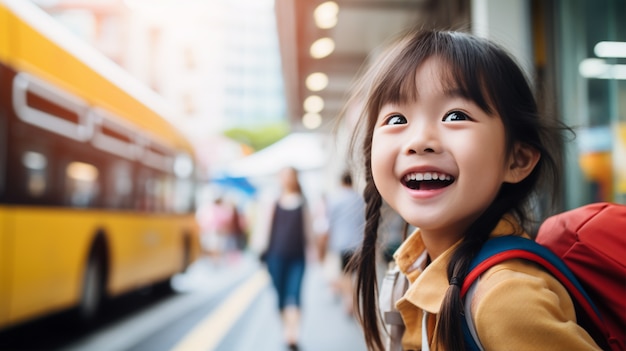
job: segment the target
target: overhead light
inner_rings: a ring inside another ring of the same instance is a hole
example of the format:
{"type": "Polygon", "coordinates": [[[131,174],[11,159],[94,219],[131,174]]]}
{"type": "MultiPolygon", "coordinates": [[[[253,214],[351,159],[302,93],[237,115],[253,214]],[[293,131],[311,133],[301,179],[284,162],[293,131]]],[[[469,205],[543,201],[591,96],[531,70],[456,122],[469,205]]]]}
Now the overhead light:
{"type": "Polygon", "coordinates": [[[592,58],[586,58],[579,65],[579,72],[582,77],[600,79],[609,79],[626,80],[626,64],[607,64],[604,59],[592,58]]]}
{"type": "Polygon", "coordinates": [[[323,110],[324,106],[324,102],[322,98],[316,95],[311,95],[304,100],[303,106],[305,111],[311,113],[318,113],[323,110]]]}
{"type": "Polygon", "coordinates": [[[597,43],[594,47],[594,52],[598,57],[611,58],[626,58],[626,42],[606,41],[602,41],[597,43]]]}
{"type": "Polygon", "coordinates": [[[303,125],[308,129],[314,129],[318,128],[321,124],[322,122],[322,118],[320,114],[318,113],[307,113],[303,116],[302,121],[303,125]]]}
{"type": "Polygon", "coordinates": [[[326,38],[321,38],[317,40],[312,44],[310,49],[310,53],[312,57],[317,59],[325,57],[329,55],[334,51],[335,45],[334,41],[330,38],[324,37],[326,38]]]}
{"type": "Polygon", "coordinates": [[[332,1],[327,1],[317,6],[317,7],[314,11],[313,16],[316,24],[318,28],[325,29],[333,28],[337,23],[338,19],[337,18],[339,7],[336,2],[332,1]]]}
{"type": "Polygon", "coordinates": [[[306,79],[305,83],[308,89],[312,91],[320,91],[326,88],[329,82],[328,77],[326,74],[320,72],[317,72],[310,74],[306,79]]]}

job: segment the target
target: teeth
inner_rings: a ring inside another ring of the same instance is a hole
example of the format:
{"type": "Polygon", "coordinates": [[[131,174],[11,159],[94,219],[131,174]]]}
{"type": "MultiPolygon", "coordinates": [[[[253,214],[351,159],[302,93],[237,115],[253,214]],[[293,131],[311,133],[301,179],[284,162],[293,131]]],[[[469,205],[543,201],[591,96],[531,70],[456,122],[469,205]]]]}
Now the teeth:
{"type": "Polygon", "coordinates": [[[423,173],[415,173],[407,174],[405,177],[405,181],[419,181],[440,180],[444,180],[448,181],[452,180],[452,176],[446,174],[434,172],[425,172],[423,173]]]}

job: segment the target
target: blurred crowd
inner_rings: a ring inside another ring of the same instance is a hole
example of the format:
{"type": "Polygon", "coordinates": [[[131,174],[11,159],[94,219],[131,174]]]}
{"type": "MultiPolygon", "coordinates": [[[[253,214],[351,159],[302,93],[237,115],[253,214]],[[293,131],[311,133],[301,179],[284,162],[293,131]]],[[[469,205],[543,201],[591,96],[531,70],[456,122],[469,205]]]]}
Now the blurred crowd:
{"type": "MultiPolygon", "coordinates": [[[[354,183],[350,172],[345,171],[334,178],[334,184],[320,196],[308,199],[298,169],[287,167],[280,171],[266,189],[261,189],[252,195],[242,196],[236,189],[225,187],[213,187],[204,198],[197,211],[197,218],[201,231],[201,243],[204,254],[215,266],[226,268],[238,262],[242,254],[252,254],[268,269],[278,300],[278,310],[283,321],[284,339],[288,349],[297,350],[299,339],[301,292],[302,280],[308,264],[316,264],[322,266],[326,282],[333,292],[338,303],[348,316],[353,315],[354,274],[349,262],[361,243],[365,221],[365,205],[360,191],[354,183]]],[[[386,210],[381,227],[381,244],[384,249],[380,259],[381,270],[385,269],[393,252],[402,241],[403,221],[394,211],[386,210]]]]}

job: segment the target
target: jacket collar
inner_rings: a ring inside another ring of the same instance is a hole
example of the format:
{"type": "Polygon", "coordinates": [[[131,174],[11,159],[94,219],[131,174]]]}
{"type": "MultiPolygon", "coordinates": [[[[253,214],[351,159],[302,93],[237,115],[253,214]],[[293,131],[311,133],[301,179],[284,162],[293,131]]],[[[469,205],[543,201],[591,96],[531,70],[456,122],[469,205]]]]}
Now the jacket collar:
{"type": "MultiPolygon", "coordinates": [[[[394,255],[398,267],[408,278],[411,283],[404,297],[410,303],[430,313],[438,314],[444,297],[449,285],[447,274],[447,268],[452,254],[461,241],[457,242],[427,266],[427,252],[419,228],[412,233],[398,249],[394,255]]],[[[504,216],[489,236],[493,237],[513,234],[527,236],[512,216],[504,216]]]]}

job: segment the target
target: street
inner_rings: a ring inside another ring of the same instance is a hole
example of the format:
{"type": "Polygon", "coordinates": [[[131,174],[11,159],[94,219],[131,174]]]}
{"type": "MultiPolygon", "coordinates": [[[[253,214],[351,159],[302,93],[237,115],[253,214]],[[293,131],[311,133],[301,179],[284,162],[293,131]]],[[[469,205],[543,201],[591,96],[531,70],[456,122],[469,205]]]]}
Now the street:
{"type": "MultiPolygon", "coordinates": [[[[264,267],[251,255],[244,255],[229,257],[217,264],[204,257],[199,260],[184,274],[177,276],[172,282],[174,293],[143,291],[110,301],[101,318],[92,326],[79,331],[71,327],[63,314],[32,323],[0,334],[0,350],[55,350],[76,351],[80,350],[99,351],[125,350],[176,351],[215,350],[219,351],[236,350],[280,351],[285,349],[281,336],[281,323],[276,306],[276,297],[264,267]]],[[[301,351],[366,350],[361,331],[355,320],[344,312],[338,297],[333,294],[323,268],[319,262],[308,262],[303,289],[301,351]]]]}

